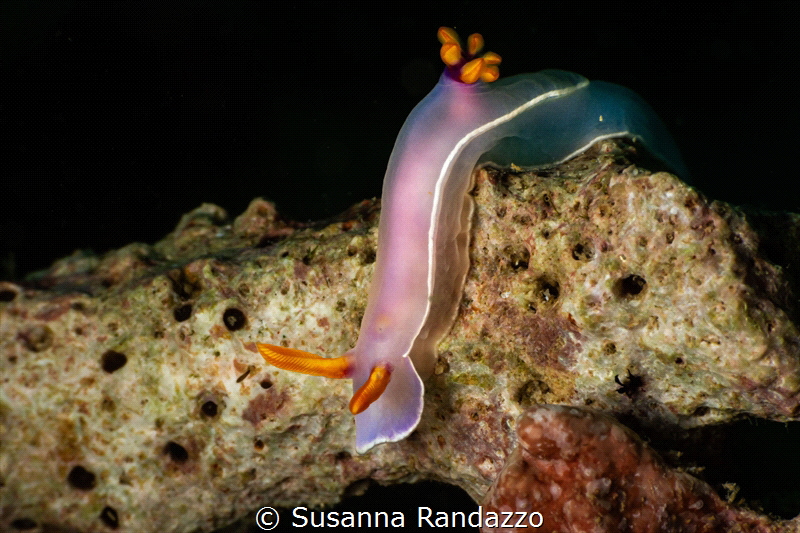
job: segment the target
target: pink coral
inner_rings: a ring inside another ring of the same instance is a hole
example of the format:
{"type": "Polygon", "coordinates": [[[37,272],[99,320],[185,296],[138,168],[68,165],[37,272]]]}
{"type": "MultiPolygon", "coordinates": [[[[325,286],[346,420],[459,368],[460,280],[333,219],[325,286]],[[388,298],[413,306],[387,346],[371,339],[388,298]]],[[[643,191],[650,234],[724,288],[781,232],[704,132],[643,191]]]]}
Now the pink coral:
{"type": "Polygon", "coordinates": [[[609,416],[588,409],[554,405],[541,405],[531,409],[522,416],[517,429],[520,445],[511,456],[484,500],[483,531],[529,531],[528,518],[548,532],[614,532],[649,533],[730,532],[734,531],[761,532],[775,531],[773,523],[750,512],[734,508],[723,501],[710,486],[686,473],[669,468],[656,453],[630,430],[609,416]],[[513,526],[524,516],[519,529],[513,526]]]}

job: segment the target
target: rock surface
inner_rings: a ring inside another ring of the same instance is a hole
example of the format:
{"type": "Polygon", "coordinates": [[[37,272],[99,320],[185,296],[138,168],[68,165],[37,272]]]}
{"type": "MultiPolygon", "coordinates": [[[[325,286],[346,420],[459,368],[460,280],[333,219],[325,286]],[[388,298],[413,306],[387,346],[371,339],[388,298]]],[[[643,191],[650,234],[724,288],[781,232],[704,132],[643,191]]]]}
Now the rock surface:
{"type": "MultiPolygon", "coordinates": [[[[205,205],[184,216],[175,231],[156,245],[134,244],[99,257],[76,252],[24,284],[0,283],[0,530],[70,528],[80,531],[188,531],[214,529],[262,506],[324,505],[338,501],[349,486],[368,477],[383,483],[435,479],[459,485],[479,502],[516,445],[515,420],[529,406],[542,403],[586,406],[673,431],[729,421],[745,415],[788,421],[797,420],[800,383],[800,337],[794,321],[796,280],[761,253],[758,236],[736,208],[709,200],[668,173],[650,173],[628,163],[636,148],[606,141],[580,157],[537,175],[486,169],[477,173],[471,266],[459,315],[449,336],[441,344],[436,374],[426,382],[426,406],[418,430],[403,442],[382,445],[361,456],[354,453],[354,423],[347,409],[351,384],[291,373],[268,366],[255,350],[255,341],[286,345],[316,353],[339,355],[355,343],[375,255],[378,202],[363,202],[339,218],[315,225],[283,223],[270,203],[257,199],[232,223],[217,206],[205,205]]],[[[773,250],[797,249],[797,219],[787,215],[767,223],[785,229],[788,242],[776,242],[773,250]]]]}
{"type": "Polygon", "coordinates": [[[517,427],[519,446],[512,454],[484,500],[483,509],[487,518],[493,513],[498,520],[481,531],[509,532],[530,530],[529,522],[553,533],[589,532],[600,533],[634,532],[639,533],[729,533],[734,531],[767,533],[782,530],[782,526],[750,511],[737,509],[723,501],[710,486],[686,473],[670,469],[650,447],[631,431],[608,416],[586,408],[548,405],[531,408],[521,417],[517,427]]]}

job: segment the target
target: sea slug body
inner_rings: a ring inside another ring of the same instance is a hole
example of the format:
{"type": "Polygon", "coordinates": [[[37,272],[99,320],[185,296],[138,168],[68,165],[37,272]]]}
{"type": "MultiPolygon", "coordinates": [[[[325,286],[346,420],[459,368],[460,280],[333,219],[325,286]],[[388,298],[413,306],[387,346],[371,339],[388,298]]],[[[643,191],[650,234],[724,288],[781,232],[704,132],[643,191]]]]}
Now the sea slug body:
{"type": "Polygon", "coordinates": [[[404,439],[417,427],[423,409],[424,381],[433,371],[437,345],[447,333],[455,318],[469,264],[468,248],[473,206],[469,193],[474,167],[484,163],[537,167],[556,164],[577,155],[599,140],[614,137],[634,137],[679,174],[687,175],[677,149],[657,115],[635,93],[611,83],[591,82],[577,74],[552,69],[497,81],[500,57],[490,52],[478,57],[484,41],[477,33],[469,37],[466,51],[452,29],[440,28],[441,56],[447,67],[434,88],[411,112],[397,138],[384,179],[375,269],[357,343],[346,355],[330,359],[279,346],[257,344],[266,361],[285,369],[338,378],[352,378],[355,393],[349,407],[356,417],[356,450],[361,454],[376,444],[404,439]]]}

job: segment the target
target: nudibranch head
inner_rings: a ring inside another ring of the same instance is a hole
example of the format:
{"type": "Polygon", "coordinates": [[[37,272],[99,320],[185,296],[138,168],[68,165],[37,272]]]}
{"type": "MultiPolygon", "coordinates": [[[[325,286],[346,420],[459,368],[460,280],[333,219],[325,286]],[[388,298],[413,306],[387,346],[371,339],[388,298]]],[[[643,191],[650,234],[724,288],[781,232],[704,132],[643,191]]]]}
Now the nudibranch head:
{"type": "Polygon", "coordinates": [[[483,37],[477,33],[471,34],[467,40],[466,54],[458,35],[452,28],[440,27],[437,34],[442,46],[440,50],[440,57],[447,67],[446,72],[449,77],[462,83],[471,84],[480,80],[484,82],[493,82],[499,78],[499,66],[501,58],[497,53],[487,52],[477,58],[484,45],[483,37]]]}

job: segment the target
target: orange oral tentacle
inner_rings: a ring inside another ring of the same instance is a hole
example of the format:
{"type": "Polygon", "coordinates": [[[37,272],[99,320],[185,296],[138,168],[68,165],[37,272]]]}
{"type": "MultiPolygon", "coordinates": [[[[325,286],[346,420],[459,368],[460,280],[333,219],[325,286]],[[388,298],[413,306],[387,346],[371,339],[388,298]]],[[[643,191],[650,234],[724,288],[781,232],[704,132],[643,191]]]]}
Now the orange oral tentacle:
{"type": "Polygon", "coordinates": [[[347,378],[351,367],[351,356],[344,356],[333,358],[326,358],[299,350],[273,345],[257,343],[257,348],[266,361],[275,366],[283,369],[301,373],[338,379],[347,378]]]}
{"type": "Polygon", "coordinates": [[[387,387],[391,377],[391,372],[389,368],[383,365],[380,365],[373,368],[368,379],[354,394],[349,405],[350,410],[355,416],[368,408],[371,403],[378,399],[387,387]]]}

